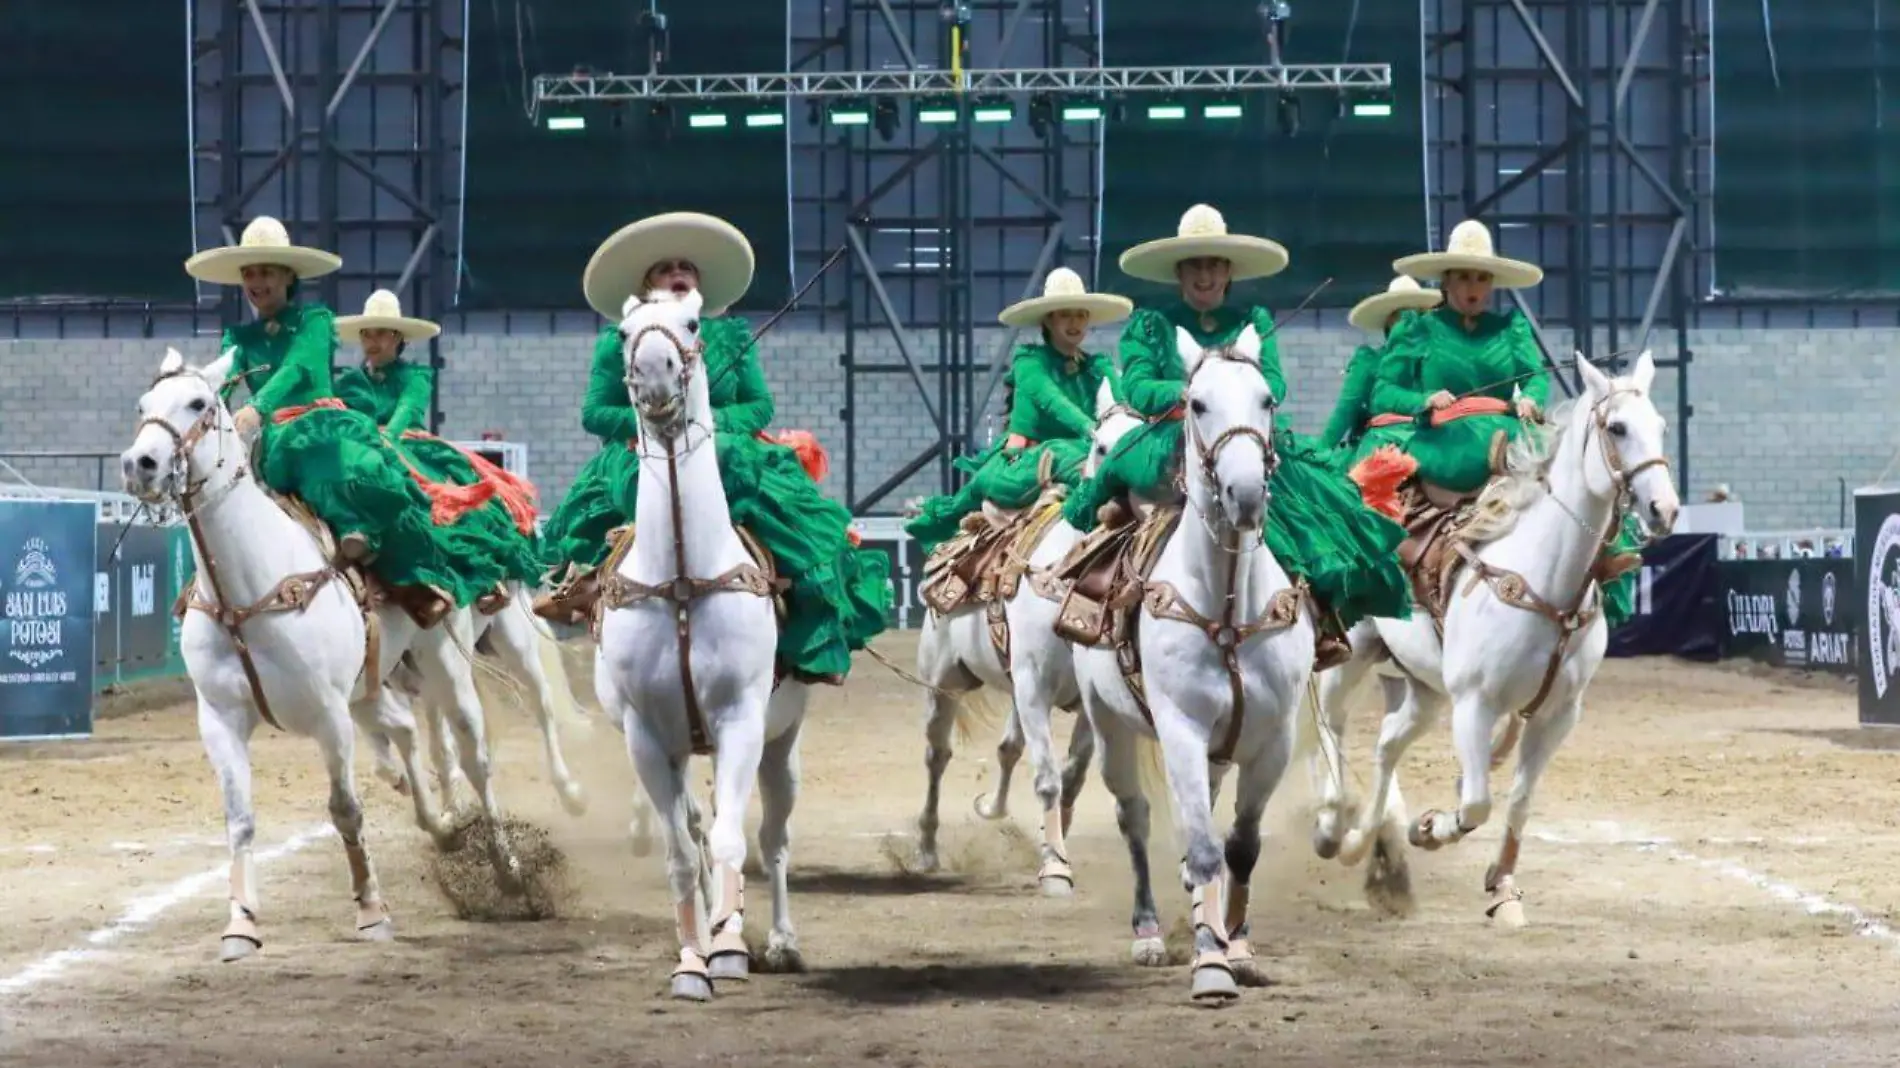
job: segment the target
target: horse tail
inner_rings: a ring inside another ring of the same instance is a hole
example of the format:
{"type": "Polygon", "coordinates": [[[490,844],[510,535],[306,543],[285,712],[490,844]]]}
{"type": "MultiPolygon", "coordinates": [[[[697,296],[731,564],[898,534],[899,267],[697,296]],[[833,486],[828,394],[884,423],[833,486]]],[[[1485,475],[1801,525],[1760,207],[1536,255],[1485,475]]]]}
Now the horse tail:
{"type": "Polygon", "coordinates": [[[530,622],[535,658],[539,663],[552,697],[550,712],[556,720],[567,719],[571,721],[585,718],[573,693],[561,643],[547,622],[532,611],[529,591],[526,586],[519,586],[508,610],[521,612],[530,622]]]}
{"type": "Polygon", "coordinates": [[[955,738],[960,747],[976,745],[979,727],[986,734],[994,734],[999,715],[995,705],[991,702],[984,687],[959,694],[947,694],[947,698],[957,703],[954,722],[955,738]]]}
{"type": "Polygon", "coordinates": [[[1398,487],[1415,474],[1418,466],[1417,460],[1390,445],[1380,447],[1351,467],[1348,476],[1359,488],[1362,498],[1367,506],[1396,521],[1403,520],[1403,507],[1398,496],[1398,487]]]}

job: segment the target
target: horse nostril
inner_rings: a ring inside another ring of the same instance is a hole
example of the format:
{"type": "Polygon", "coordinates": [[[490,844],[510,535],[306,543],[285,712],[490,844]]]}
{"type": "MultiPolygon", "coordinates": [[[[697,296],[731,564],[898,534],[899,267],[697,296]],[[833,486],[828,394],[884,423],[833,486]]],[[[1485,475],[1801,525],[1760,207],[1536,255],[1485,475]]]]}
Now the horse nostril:
{"type": "Polygon", "coordinates": [[[148,455],[140,457],[137,461],[137,465],[141,471],[151,472],[156,470],[158,465],[155,459],[148,455]]]}

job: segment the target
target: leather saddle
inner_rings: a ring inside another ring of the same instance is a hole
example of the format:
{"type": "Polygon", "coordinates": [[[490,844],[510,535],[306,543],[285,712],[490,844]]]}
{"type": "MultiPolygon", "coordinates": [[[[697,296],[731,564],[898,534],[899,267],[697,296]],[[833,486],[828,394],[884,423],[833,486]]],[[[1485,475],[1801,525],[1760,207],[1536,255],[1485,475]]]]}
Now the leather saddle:
{"type": "Polygon", "coordinates": [[[1050,487],[1030,506],[1009,511],[988,502],[965,518],[957,535],[937,546],[925,562],[925,578],[918,595],[931,610],[944,617],[970,604],[1000,604],[1016,594],[1036,546],[1060,515],[1063,494],[1058,487],[1050,487]]]}
{"type": "MultiPolygon", "coordinates": [[[[557,591],[537,600],[536,612],[546,618],[552,618],[542,611],[542,601],[565,594],[567,598],[562,607],[581,614],[577,618],[569,617],[575,624],[584,619],[588,622],[591,637],[597,642],[602,611],[600,578],[615,573],[636,542],[634,524],[627,524],[608,531],[606,538],[609,551],[599,568],[584,574],[557,591]]],[[[775,557],[745,526],[735,526],[734,530],[751,560],[763,573],[768,584],[778,586],[779,580],[775,557]]],[[[776,619],[782,627],[789,611],[786,595],[782,590],[772,597],[776,619]]]]}

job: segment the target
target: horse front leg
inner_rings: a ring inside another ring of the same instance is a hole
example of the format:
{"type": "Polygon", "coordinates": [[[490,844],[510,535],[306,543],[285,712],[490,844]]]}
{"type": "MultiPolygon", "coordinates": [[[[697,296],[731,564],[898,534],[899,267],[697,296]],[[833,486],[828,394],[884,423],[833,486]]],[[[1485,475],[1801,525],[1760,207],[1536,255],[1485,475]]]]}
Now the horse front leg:
{"type": "Polygon", "coordinates": [[[244,959],[261,948],[253,851],[256,821],[252,802],[252,772],[248,747],[255,723],[250,707],[218,709],[201,695],[198,700],[198,723],[202,741],[217,778],[223,801],[230,858],[228,923],[221,936],[220,960],[228,962],[244,959]]]}
{"type": "Polygon", "coordinates": [[[345,702],[339,702],[317,739],[322,752],[330,784],[329,812],[346,854],[351,878],[351,893],[356,906],[355,927],[359,937],[374,941],[387,941],[394,938],[395,930],[363,838],[365,822],[354,780],[354,725],[345,702]]]}
{"type": "Polygon", "coordinates": [[[1075,721],[1061,775],[1061,830],[1065,837],[1069,832],[1073,821],[1075,803],[1084,784],[1095,752],[1095,736],[1089,721],[1078,709],[1072,709],[1075,721]]]}
{"type": "MultiPolygon", "coordinates": [[[[1293,720],[1285,717],[1273,734],[1239,766],[1236,787],[1235,818],[1225,843],[1225,860],[1228,872],[1225,924],[1229,937],[1226,956],[1236,979],[1244,986],[1267,986],[1267,977],[1259,967],[1252,949],[1249,912],[1251,876],[1257,864],[1261,849],[1261,826],[1267,805],[1283,777],[1290,760],[1296,726],[1293,720]]],[[[1289,703],[1290,715],[1300,715],[1298,703],[1289,703]]]]}
{"type": "Polygon", "coordinates": [[[1026,741],[1019,706],[1013,704],[1006,718],[1003,733],[996,748],[997,770],[994,790],[980,794],[973,800],[973,809],[980,818],[991,821],[1005,819],[1008,814],[1008,800],[1014,771],[1026,749],[1026,741]]]}
{"type": "Polygon", "coordinates": [[[763,747],[758,776],[762,813],[758,839],[763,867],[771,888],[773,916],[766,954],[766,970],[776,973],[803,972],[805,967],[789,908],[788,872],[791,841],[790,820],[798,796],[800,781],[799,736],[801,725],[796,724],[763,747]]]}
{"type": "Polygon", "coordinates": [[[716,729],[712,819],[706,838],[716,890],[709,927],[712,938],[707,964],[715,981],[747,981],[750,968],[750,952],[744,938],[743,873],[747,849],[744,823],[761,766],[770,682],[766,682],[764,692],[744,694],[716,729]]]}
{"type": "Polygon", "coordinates": [[[1041,804],[1043,841],[1040,846],[1041,865],[1037,877],[1041,891],[1045,896],[1066,897],[1074,894],[1074,875],[1068,861],[1065,840],[1066,823],[1061,814],[1062,781],[1054,760],[1050,702],[1038,674],[1026,664],[1019,664],[1014,676],[1014,704],[1031,764],[1035,792],[1041,804]]]}
{"type": "Polygon", "coordinates": [[[1506,824],[1497,858],[1486,873],[1484,890],[1489,897],[1485,914],[1502,928],[1518,928],[1526,925],[1521,892],[1515,884],[1514,874],[1534,792],[1555,753],[1581,717],[1582,704],[1579,696],[1559,706],[1554,702],[1545,704],[1543,712],[1524,726],[1517,767],[1507,809],[1506,824]]]}
{"type": "Polygon", "coordinates": [[[489,632],[501,659],[514,674],[529,681],[533,694],[533,707],[541,737],[546,765],[563,807],[571,815],[584,815],[587,805],[584,789],[571,773],[565,760],[558,728],[559,697],[553,684],[552,672],[560,670],[563,686],[566,681],[559,659],[559,650],[549,638],[549,658],[543,659],[541,637],[534,626],[530,606],[517,592],[492,621],[489,632]]]}
{"type": "Polygon", "coordinates": [[[1454,698],[1452,727],[1454,748],[1460,767],[1460,804],[1456,813],[1428,810],[1420,815],[1409,836],[1413,845],[1430,850],[1456,843],[1483,825],[1489,818],[1493,804],[1489,782],[1494,734],[1498,714],[1484,694],[1465,693],[1454,698]]]}
{"type": "Polygon", "coordinates": [[[682,1000],[709,1001],[714,995],[701,925],[699,888],[702,863],[700,846],[689,823],[689,801],[685,762],[671,757],[652,735],[649,725],[636,714],[625,717],[628,748],[641,786],[645,790],[653,810],[661,817],[669,887],[675,909],[680,960],[671,974],[671,997],[682,1000]]]}
{"type": "Polygon", "coordinates": [[[1212,824],[1213,781],[1208,760],[1210,726],[1197,722],[1150,683],[1150,704],[1161,749],[1183,851],[1181,875],[1184,888],[1190,892],[1195,943],[1190,979],[1190,996],[1196,1001],[1231,1001],[1240,993],[1232,967],[1227,960],[1229,934],[1226,923],[1224,849],[1215,836],[1212,824]]]}
{"type": "MultiPolygon", "coordinates": [[[[1088,708],[1091,698],[1085,697],[1085,719],[1076,729],[1093,724],[1102,749],[1102,779],[1115,801],[1116,822],[1127,847],[1133,878],[1132,957],[1136,966],[1159,967],[1166,964],[1166,948],[1152,886],[1148,844],[1151,827],[1151,809],[1143,783],[1143,760],[1155,760],[1154,742],[1137,735],[1129,725],[1119,720],[1112,708],[1088,708]]],[[[1150,775],[1159,785],[1163,777],[1158,771],[1150,775]]]]}

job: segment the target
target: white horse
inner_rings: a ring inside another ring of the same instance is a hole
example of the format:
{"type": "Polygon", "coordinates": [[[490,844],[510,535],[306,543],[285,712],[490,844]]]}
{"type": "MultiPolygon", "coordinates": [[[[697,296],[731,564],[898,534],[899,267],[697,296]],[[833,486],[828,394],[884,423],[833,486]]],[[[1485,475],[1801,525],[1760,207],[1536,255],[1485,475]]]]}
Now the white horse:
{"type": "Polygon", "coordinates": [[[1583,696],[1602,660],[1609,636],[1592,567],[1618,532],[1618,518],[1633,499],[1652,531],[1672,528],[1680,505],[1665,452],[1666,424],[1649,395],[1655,364],[1645,351],[1629,376],[1612,379],[1578,356],[1585,393],[1552,411],[1553,430],[1528,432],[1510,449],[1508,471],[1484,490],[1470,534],[1482,545],[1458,577],[1444,620],[1442,645],[1427,612],[1418,608],[1411,620],[1378,619],[1362,623],[1353,633],[1354,659],[1319,680],[1320,716],[1300,737],[1321,799],[1313,835],[1316,851],[1354,865],[1376,849],[1367,884],[1375,903],[1402,913],[1410,908],[1409,881],[1400,835],[1428,851],[1459,841],[1489,820],[1492,804],[1489,774],[1516,745],[1519,755],[1499,854],[1485,876],[1486,914],[1505,927],[1525,923],[1514,873],[1533,792],[1554,754],[1580,718],[1583,696]],[[1459,808],[1454,812],[1427,810],[1407,834],[1405,806],[1396,783],[1396,766],[1407,748],[1439,719],[1448,701],[1453,706],[1453,742],[1461,770],[1459,808]],[[1376,748],[1374,797],[1351,829],[1339,750],[1351,690],[1376,667],[1398,676],[1386,679],[1386,712],[1376,748]],[[1494,747],[1494,731],[1505,717],[1513,717],[1494,747]],[[1396,900],[1385,900],[1381,887],[1396,888],[1396,900]]]}
{"type": "MultiPolygon", "coordinates": [[[[497,812],[480,709],[465,649],[471,633],[467,610],[459,610],[426,631],[391,604],[377,610],[379,663],[367,663],[366,617],[316,538],[260,488],[249,462],[248,450],[219,394],[232,364],[230,352],[203,369],[188,367],[179,352],[169,349],[154,384],[138,401],[138,429],[121,459],[126,491],[146,501],[176,500],[188,524],[197,567],[189,610],[181,626],[181,652],[197,695],[199,730],[223,793],[231,855],[230,920],[220,941],[223,960],[237,960],[261,947],[252,848],[255,834],[249,741],[259,722],[317,740],[331,781],[329,810],[348,857],[359,934],[377,941],[393,937],[393,925],[362,839],[363,817],[353,775],[354,725],[391,738],[411,779],[419,774],[413,721],[397,701],[356,699],[388,676],[405,652],[413,653],[423,692],[448,709],[461,746],[463,769],[491,817],[497,812]]],[[[490,855],[505,883],[519,880],[519,864],[495,818],[490,855]]],[[[442,845],[450,833],[425,790],[413,791],[417,822],[442,845]]]]}
{"type": "Polygon", "coordinates": [[[1248,940],[1247,909],[1250,878],[1260,851],[1260,821],[1291,755],[1298,697],[1311,674],[1316,635],[1302,585],[1294,585],[1262,541],[1277,455],[1272,439],[1277,401],[1259,368],[1261,339],[1250,325],[1232,344],[1203,350],[1186,331],[1177,331],[1177,345],[1188,376],[1183,398],[1185,507],[1179,525],[1169,537],[1142,592],[1136,639],[1146,703],[1128,686],[1114,651],[1092,646],[1073,650],[1082,700],[1103,751],[1102,778],[1117,800],[1117,820],[1128,845],[1135,876],[1135,960],[1143,965],[1163,964],[1165,953],[1147,868],[1148,805],[1141,782],[1137,745],[1145,735],[1158,739],[1184,848],[1183,883],[1192,892],[1195,945],[1190,992],[1196,1000],[1237,998],[1236,973],[1251,984],[1259,981],[1248,940]],[[1239,765],[1235,818],[1223,849],[1212,828],[1212,803],[1228,763],[1239,765]]]}
{"type": "Polygon", "coordinates": [[[634,545],[602,584],[602,612],[596,657],[596,687],[603,709],[622,720],[635,768],[662,823],[680,942],[679,964],[672,974],[673,997],[702,1001],[713,997],[712,979],[745,981],[751,963],[743,933],[744,821],[756,777],[764,811],[758,839],[775,906],[766,962],[775,970],[801,966],[788,907],[789,822],[799,779],[798,740],[809,688],[791,679],[773,688],[777,632],[772,583],[753,561],[732,523],[714,449],[714,422],[699,330],[702,299],[696,290],[675,301],[659,293],[626,301],[621,329],[629,391],[639,419],[639,482],[634,545]],[[714,765],[714,817],[702,850],[686,770],[694,755],[711,755],[714,765]],[[701,884],[710,881],[715,890],[706,906],[710,939],[703,939],[698,910],[701,884]]]}
{"type": "MultiPolygon", "coordinates": [[[[586,811],[585,791],[568,768],[558,731],[562,721],[583,732],[591,729],[592,722],[578,711],[555,634],[532,610],[532,592],[517,583],[509,583],[509,601],[495,614],[472,613],[474,648],[479,655],[500,661],[502,682],[519,695],[519,685],[525,683],[540,732],[544,756],[551,781],[566,812],[578,816],[586,811]]],[[[457,781],[467,782],[459,767],[459,756],[453,733],[444,726],[439,705],[424,701],[421,716],[429,722],[433,765],[443,804],[453,811],[457,781]]],[[[370,734],[379,777],[404,794],[411,788],[404,768],[386,740],[370,734]]]]}
{"type": "MultiPolygon", "coordinates": [[[[1044,838],[1038,880],[1045,895],[1069,896],[1075,883],[1064,841],[1094,750],[1094,736],[1085,718],[1078,715],[1064,764],[1058,773],[1053,757],[1051,711],[1055,708],[1080,711],[1070,647],[1054,630],[1060,604],[1023,582],[1004,605],[1010,662],[1005,664],[990,636],[987,605],[966,605],[944,619],[933,610],[925,617],[918,652],[919,675],[927,685],[926,765],[929,775],[925,804],[918,821],[920,840],[917,863],[924,872],[937,870],[940,784],[952,754],[952,733],[967,707],[961,699],[985,686],[1013,696],[998,754],[995,792],[975,798],[975,810],[983,819],[1004,819],[1013,769],[1027,748],[1034,775],[1034,789],[1042,804],[1044,838]]],[[[1116,403],[1106,380],[1099,388],[1096,405],[1097,426],[1083,472],[1091,475],[1108,449],[1139,421],[1116,403]]],[[[1031,571],[1045,570],[1062,560],[1082,535],[1058,517],[1032,549],[1028,562],[1031,571]]]]}

